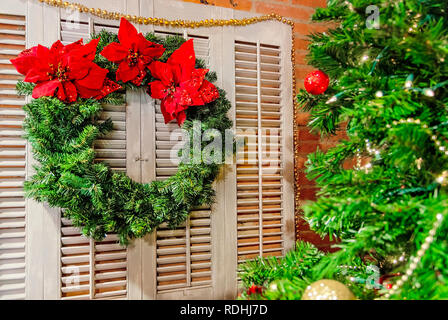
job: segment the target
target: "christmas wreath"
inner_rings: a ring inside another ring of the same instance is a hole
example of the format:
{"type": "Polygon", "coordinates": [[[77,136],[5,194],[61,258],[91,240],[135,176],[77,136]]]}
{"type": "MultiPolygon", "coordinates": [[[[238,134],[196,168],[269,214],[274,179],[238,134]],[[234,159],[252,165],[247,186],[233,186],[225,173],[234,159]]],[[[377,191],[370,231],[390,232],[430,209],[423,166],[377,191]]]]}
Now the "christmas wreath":
{"type": "Polygon", "coordinates": [[[23,107],[27,115],[24,121],[25,138],[30,142],[36,164],[35,173],[25,184],[26,196],[62,209],[63,215],[68,218],[88,236],[101,240],[108,232],[118,233],[122,244],[151,232],[160,224],[165,223],[174,228],[186,219],[192,208],[212,203],[214,192],[212,185],[219,171],[219,163],[209,163],[205,161],[180,163],[177,173],[166,180],[144,184],[133,181],[124,173],[112,171],[107,164],[95,162],[94,140],[112,130],[112,120],[100,121],[99,117],[104,103],[117,105],[125,103],[125,90],[145,87],[150,96],[161,101],[161,108],[166,124],[175,118],[181,127],[189,132],[196,130],[193,121],[200,121],[202,131],[212,128],[224,135],[225,130],[232,127],[232,122],[226,115],[231,105],[225,97],[225,92],[212,84],[216,79],[216,75],[205,68],[202,61],[196,59],[192,40],[186,41],[177,35],[160,39],[152,33],[143,36],[125,19],[121,19],[118,35],[103,30],[85,45],[82,39],[67,46],[58,41],[49,48],[39,45],[24,51],[15,59],[11,60],[18,71],[25,76],[24,81],[17,84],[18,93],[30,95],[35,99],[23,107]]]}

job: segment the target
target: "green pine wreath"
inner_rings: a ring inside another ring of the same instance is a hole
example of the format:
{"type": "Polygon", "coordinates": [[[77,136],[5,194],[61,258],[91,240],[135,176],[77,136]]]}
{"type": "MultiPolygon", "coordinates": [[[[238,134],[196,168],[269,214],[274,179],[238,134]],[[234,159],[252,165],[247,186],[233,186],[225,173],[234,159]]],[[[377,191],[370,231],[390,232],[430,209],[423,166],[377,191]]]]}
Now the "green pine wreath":
{"type": "MultiPolygon", "coordinates": [[[[99,100],[78,98],[75,102],[67,103],[55,97],[40,97],[23,106],[27,116],[24,121],[25,138],[29,141],[36,164],[35,173],[25,184],[26,196],[62,209],[63,216],[68,218],[86,235],[98,240],[104,238],[106,233],[118,233],[121,243],[125,244],[134,238],[143,236],[155,230],[160,224],[166,223],[173,229],[186,219],[193,208],[204,205],[212,205],[214,198],[214,191],[212,185],[219,172],[220,163],[180,163],[176,174],[163,181],[156,181],[146,184],[135,182],[124,173],[112,171],[107,164],[95,162],[94,141],[112,130],[113,122],[109,119],[105,121],[98,121],[104,104],[120,105],[125,103],[125,90],[135,90],[139,87],[129,82],[123,84],[118,81],[124,89],[112,93],[99,100]]],[[[192,107],[186,110],[186,119],[182,126],[192,136],[193,122],[197,120],[201,122],[201,131],[212,128],[218,130],[224,138],[225,130],[232,127],[232,122],[226,115],[231,106],[223,90],[218,88],[219,98],[205,105],[192,107]]],[[[118,37],[114,34],[103,30],[91,39],[100,38],[94,61],[98,66],[109,70],[107,77],[116,82],[117,64],[110,62],[99,54],[105,47],[113,42],[118,42],[118,37]]],[[[170,55],[186,41],[180,36],[157,37],[151,32],[144,36],[149,41],[162,45],[166,49],[159,61],[166,62],[170,55]]],[[[20,94],[30,95],[35,87],[33,83],[19,82],[16,88],[20,94]]],[[[208,72],[205,78],[211,82],[216,81],[216,73],[208,72]]],[[[149,72],[141,84],[145,86],[154,79],[149,72]]],[[[196,68],[204,68],[204,62],[196,59],[196,68]]],[[[225,150],[220,153],[225,157],[225,150]]]]}

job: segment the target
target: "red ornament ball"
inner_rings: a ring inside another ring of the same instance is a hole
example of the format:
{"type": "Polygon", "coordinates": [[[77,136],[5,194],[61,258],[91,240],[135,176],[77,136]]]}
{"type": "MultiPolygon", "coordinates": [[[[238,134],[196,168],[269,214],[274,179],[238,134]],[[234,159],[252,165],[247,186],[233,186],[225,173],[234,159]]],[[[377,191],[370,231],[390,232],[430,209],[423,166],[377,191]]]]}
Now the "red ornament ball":
{"type": "Polygon", "coordinates": [[[304,85],[307,92],[314,95],[318,95],[323,93],[327,90],[329,83],[329,77],[324,72],[320,71],[314,71],[310,73],[305,77],[304,85]]]}

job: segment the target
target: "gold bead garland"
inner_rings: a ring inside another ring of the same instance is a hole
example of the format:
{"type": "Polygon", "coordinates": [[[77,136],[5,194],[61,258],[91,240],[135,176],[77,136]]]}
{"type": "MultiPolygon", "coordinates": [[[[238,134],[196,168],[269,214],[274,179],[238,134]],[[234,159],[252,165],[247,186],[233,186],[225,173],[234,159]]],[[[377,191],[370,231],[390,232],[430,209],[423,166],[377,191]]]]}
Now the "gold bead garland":
{"type": "MultiPolygon", "coordinates": [[[[398,121],[393,121],[392,125],[397,126],[401,124],[407,123],[419,125],[430,137],[430,138],[435,144],[438,150],[446,156],[448,156],[448,147],[443,145],[442,141],[434,134],[427,124],[423,123],[422,123],[420,119],[406,118],[408,119],[401,119],[398,121]]],[[[392,127],[389,123],[386,127],[388,129],[392,127]]]]}
{"type": "MultiPolygon", "coordinates": [[[[438,229],[441,224],[443,220],[443,214],[437,214],[436,219],[433,226],[421,247],[417,252],[417,255],[411,259],[411,262],[408,268],[403,275],[393,286],[390,292],[385,295],[385,298],[389,298],[391,295],[395,294],[398,290],[409,278],[413,273],[417,267],[425,253],[428,248],[433,241],[438,229]]],[[[446,147],[442,145],[441,140],[434,134],[427,124],[423,123],[418,119],[409,118],[407,119],[401,119],[398,121],[393,121],[393,125],[397,126],[401,124],[408,123],[419,125],[430,137],[440,151],[446,156],[448,156],[448,151],[446,147]]],[[[445,170],[436,181],[442,184],[446,174],[445,170]]],[[[387,125],[386,128],[391,128],[391,125],[387,125]]],[[[421,167],[422,161],[419,161],[421,167]]]]}
{"type": "MultiPolygon", "coordinates": [[[[422,123],[420,119],[409,118],[392,121],[392,125],[387,123],[386,128],[390,129],[393,126],[398,126],[405,123],[410,124],[414,124],[420,126],[423,131],[427,134],[434,143],[436,147],[444,156],[448,157],[448,146],[443,144],[442,140],[436,136],[426,123],[422,123]]],[[[448,171],[443,171],[441,175],[436,178],[436,182],[444,186],[448,184],[447,180],[448,176],[448,171]]],[[[366,149],[370,155],[375,155],[379,154],[379,150],[371,148],[370,142],[366,139],[366,149]]],[[[356,155],[357,160],[356,169],[361,169],[361,162],[360,151],[358,148],[356,155]]],[[[416,167],[420,170],[423,162],[423,158],[418,158],[416,161],[416,167]]]]}
{"type": "Polygon", "coordinates": [[[432,229],[430,230],[428,235],[418,251],[415,257],[411,258],[411,262],[408,268],[397,282],[393,285],[391,290],[383,297],[390,298],[390,296],[395,294],[399,289],[409,278],[414,272],[421,260],[424,255],[433,241],[438,229],[442,223],[444,218],[442,214],[436,214],[436,220],[433,224],[432,229]]]}
{"type": "MultiPolygon", "coordinates": [[[[256,17],[237,19],[206,19],[198,21],[191,21],[179,19],[174,20],[170,20],[162,18],[147,17],[125,14],[117,12],[111,12],[104,9],[94,8],[90,8],[82,4],[59,0],[38,0],[39,2],[44,3],[50,6],[58,7],[70,10],[93,15],[103,19],[114,20],[119,20],[123,17],[136,24],[153,25],[187,28],[214,27],[231,26],[246,26],[266,21],[276,21],[291,26],[291,50],[292,72],[293,79],[292,84],[294,112],[294,124],[293,128],[294,134],[294,156],[295,164],[298,164],[299,158],[298,151],[299,127],[296,120],[299,110],[296,99],[297,90],[296,90],[295,69],[295,51],[294,22],[276,13],[272,13],[256,17]]],[[[294,166],[295,188],[295,223],[297,228],[299,222],[300,206],[300,198],[299,173],[296,165],[294,166]]]]}
{"type": "MultiPolygon", "coordinates": [[[[411,262],[407,269],[401,277],[392,287],[392,289],[384,296],[386,299],[395,294],[408,279],[413,274],[424,255],[433,241],[438,229],[442,223],[444,218],[442,214],[436,214],[436,220],[420,248],[417,252],[416,256],[410,259],[411,262]]],[[[393,126],[398,126],[405,123],[414,124],[420,126],[435,144],[438,150],[446,156],[448,156],[448,147],[442,145],[442,141],[436,136],[426,123],[422,123],[420,119],[408,118],[392,122],[392,125],[388,124],[386,126],[389,130],[393,126]]],[[[439,184],[445,185],[445,180],[448,176],[448,171],[443,171],[441,175],[436,180],[439,184]]],[[[419,170],[423,159],[419,158],[416,162],[419,170]]],[[[376,152],[375,150],[370,148],[370,144],[368,144],[367,148],[369,152],[376,152]]]]}
{"type": "Polygon", "coordinates": [[[143,17],[134,15],[124,14],[116,12],[111,12],[107,10],[98,8],[90,8],[82,4],[59,0],[39,0],[39,2],[55,7],[59,7],[83,13],[89,13],[103,19],[118,20],[123,17],[132,22],[138,24],[148,24],[170,26],[181,26],[191,28],[225,26],[244,26],[266,21],[270,21],[274,20],[288,25],[293,26],[295,22],[275,13],[249,18],[233,19],[206,19],[198,21],[190,21],[178,19],[174,20],[170,20],[162,18],[143,17]]]}

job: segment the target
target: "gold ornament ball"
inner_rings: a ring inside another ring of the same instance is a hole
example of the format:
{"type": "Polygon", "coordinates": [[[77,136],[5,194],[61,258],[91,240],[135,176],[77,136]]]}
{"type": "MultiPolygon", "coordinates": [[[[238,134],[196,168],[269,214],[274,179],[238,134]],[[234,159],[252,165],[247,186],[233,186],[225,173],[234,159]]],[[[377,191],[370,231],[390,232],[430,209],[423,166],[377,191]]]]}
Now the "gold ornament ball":
{"type": "Polygon", "coordinates": [[[352,292],[343,284],[335,280],[324,279],[315,282],[308,286],[302,296],[302,300],[354,300],[356,299],[352,292]]]}

